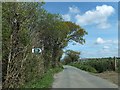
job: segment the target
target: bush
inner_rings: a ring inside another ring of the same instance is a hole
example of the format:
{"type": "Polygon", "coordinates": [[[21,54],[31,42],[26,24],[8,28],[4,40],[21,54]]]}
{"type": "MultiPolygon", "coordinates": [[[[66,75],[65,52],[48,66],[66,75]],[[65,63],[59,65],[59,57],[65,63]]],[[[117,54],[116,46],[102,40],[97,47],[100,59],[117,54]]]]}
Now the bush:
{"type": "Polygon", "coordinates": [[[74,64],[70,63],[72,64],[68,64],[70,65],[78,68],[82,70],[84,70],[90,72],[96,73],[97,72],[96,69],[88,65],[83,65],[78,63],[74,64]]]}
{"type": "Polygon", "coordinates": [[[117,72],[120,73],[120,59],[118,62],[118,67],[117,72]]]}
{"type": "MultiPolygon", "coordinates": [[[[83,61],[82,61],[79,63],[74,63],[76,64],[71,63],[70,65],[72,65],[76,67],[84,70],[92,72],[91,71],[92,67],[93,68],[99,73],[101,73],[105,71],[115,71],[115,60],[114,62],[115,58],[95,58],[97,59],[90,59],[83,61]]],[[[117,72],[119,72],[120,74],[120,59],[118,58],[116,58],[117,60],[117,72]]]]}
{"type": "Polygon", "coordinates": [[[115,68],[114,64],[114,60],[112,59],[107,59],[109,58],[105,59],[98,59],[88,60],[84,62],[81,62],[85,65],[88,65],[94,68],[100,73],[106,71],[115,71],[115,70],[114,66],[115,68]]]}
{"type": "Polygon", "coordinates": [[[80,67],[79,68],[86,71],[96,73],[97,72],[96,69],[90,66],[86,65],[80,65],[80,67]]]}

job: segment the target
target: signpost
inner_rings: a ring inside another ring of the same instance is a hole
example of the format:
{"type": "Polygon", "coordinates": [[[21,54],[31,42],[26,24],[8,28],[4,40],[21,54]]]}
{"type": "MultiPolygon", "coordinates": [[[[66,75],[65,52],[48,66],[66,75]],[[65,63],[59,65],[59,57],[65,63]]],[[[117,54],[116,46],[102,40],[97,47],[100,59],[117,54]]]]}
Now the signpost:
{"type": "Polygon", "coordinates": [[[41,53],[42,50],[39,48],[33,48],[32,51],[32,53],[37,53],[35,54],[40,53],[41,53]]]}

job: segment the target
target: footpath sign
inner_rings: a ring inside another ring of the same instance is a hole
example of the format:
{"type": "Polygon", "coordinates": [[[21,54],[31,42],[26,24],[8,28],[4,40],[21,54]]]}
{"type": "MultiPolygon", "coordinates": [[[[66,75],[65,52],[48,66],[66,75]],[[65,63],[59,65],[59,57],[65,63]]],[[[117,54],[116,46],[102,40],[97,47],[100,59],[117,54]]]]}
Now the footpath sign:
{"type": "Polygon", "coordinates": [[[35,54],[40,53],[41,53],[42,50],[39,48],[33,48],[32,51],[32,53],[37,53],[35,54]]]}

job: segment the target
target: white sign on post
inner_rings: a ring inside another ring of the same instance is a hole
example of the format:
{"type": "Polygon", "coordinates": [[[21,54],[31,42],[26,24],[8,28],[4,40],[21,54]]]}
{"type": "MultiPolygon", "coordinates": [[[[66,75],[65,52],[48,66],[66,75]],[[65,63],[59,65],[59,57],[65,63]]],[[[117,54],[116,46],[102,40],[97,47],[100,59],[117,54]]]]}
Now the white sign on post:
{"type": "Polygon", "coordinates": [[[32,53],[41,53],[42,50],[39,48],[33,48],[32,51],[32,53]]]}
{"type": "Polygon", "coordinates": [[[32,53],[34,53],[34,49],[32,49],[32,53]]]}

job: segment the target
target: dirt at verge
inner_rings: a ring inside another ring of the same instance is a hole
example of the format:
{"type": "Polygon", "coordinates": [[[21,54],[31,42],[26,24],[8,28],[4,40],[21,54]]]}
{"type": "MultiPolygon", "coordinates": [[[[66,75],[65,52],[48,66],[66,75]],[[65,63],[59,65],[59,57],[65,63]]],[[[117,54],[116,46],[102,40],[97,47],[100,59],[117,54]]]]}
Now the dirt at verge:
{"type": "Polygon", "coordinates": [[[109,81],[113,83],[118,85],[118,73],[113,71],[106,71],[106,72],[94,74],[93,75],[100,77],[109,81]]]}

